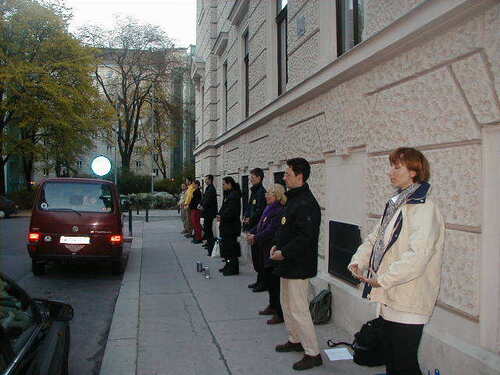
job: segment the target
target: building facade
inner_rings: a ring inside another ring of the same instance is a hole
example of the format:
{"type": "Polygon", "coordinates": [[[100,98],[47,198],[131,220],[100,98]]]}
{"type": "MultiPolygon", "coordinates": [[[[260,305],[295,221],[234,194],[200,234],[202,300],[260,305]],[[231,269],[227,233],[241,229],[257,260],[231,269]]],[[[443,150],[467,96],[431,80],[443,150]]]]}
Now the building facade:
{"type": "Polygon", "coordinates": [[[421,346],[421,364],[428,368],[440,368],[446,374],[500,374],[500,235],[498,229],[500,202],[496,195],[500,179],[500,2],[491,0],[197,0],[197,48],[191,71],[196,89],[196,123],[195,140],[196,178],[211,174],[216,176],[217,190],[221,191],[221,176],[232,175],[247,190],[249,170],[261,166],[266,172],[265,185],[281,180],[288,158],[303,156],[310,161],[312,169],[309,183],[322,208],[318,277],[312,281],[316,291],[327,283],[331,285],[334,297],[334,320],[349,332],[357,331],[362,323],[375,316],[375,306],[360,297],[360,290],[342,271],[342,254],[336,253],[333,231],[343,228],[354,244],[366,235],[380,217],[385,203],[392,192],[387,176],[389,151],[401,146],[418,147],[431,162],[432,198],[439,206],[446,220],[446,243],[439,300],[430,323],[426,326],[421,346]]]}

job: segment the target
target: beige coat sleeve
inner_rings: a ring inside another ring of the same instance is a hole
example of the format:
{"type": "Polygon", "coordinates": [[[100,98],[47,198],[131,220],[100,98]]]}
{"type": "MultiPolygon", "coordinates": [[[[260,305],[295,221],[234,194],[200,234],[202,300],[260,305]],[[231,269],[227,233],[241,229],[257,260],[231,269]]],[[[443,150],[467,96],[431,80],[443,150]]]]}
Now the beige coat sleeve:
{"type": "Polygon", "coordinates": [[[353,256],[349,265],[348,264],[348,268],[351,272],[351,267],[356,264],[357,264],[360,270],[363,271],[367,270],[369,266],[369,263],[373,247],[376,239],[380,224],[380,220],[375,226],[371,233],[367,236],[363,243],[359,246],[356,252],[353,256]]]}
{"type": "Polygon", "coordinates": [[[400,259],[390,264],[387,271],[378,276],[377,280],[384,289],[388,289],[398,285],[406,283],[423,275],[429,262],[436,250],[438,243],[443,241],[444,231],[444,224],[443,219],[437,208],[432,202],[427,202],[429,203],[416,205],[408,213],[407,221],[408,229],[408,249],[401,254],[400,259]]]}

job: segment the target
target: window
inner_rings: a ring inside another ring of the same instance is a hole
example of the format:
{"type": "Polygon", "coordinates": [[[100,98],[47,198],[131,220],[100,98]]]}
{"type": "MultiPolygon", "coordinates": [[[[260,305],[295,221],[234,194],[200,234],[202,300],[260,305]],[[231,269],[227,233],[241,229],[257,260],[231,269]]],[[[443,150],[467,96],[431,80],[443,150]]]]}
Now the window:
{"type": "Polygon", "coordinates": [[[154,146],[159,146],[160,145],[160,141],[158,139],[154,139],[153,144],[154,142],[154,146]]]}
{"type": "Polygon", "coordinates": [[[76,163],[77,168],[80,169],[82,168],[83,164],[83,163],[81,160],[77,160],[76,163]]]}
{"type": "Polygon", "coordinates": [[[157,169],[153,169],[153,172],[154,176],[158,177],[159,174],[159,170],[157,169]]]}
{"type": "Polygon", "coordinates": [[[107,146],[107,153],[111,153],[113,147],[112,145],[108,143],[107,146]]]}
{"type": "Polygon", "coordinates": [[[363,0],[336,0],[337,16],[337,54],[340,56],[361,42],[362,38],[363,24],[363,0]]]}
{"type": "Polygon", "coordinates": [[[288,80],[288,56],[287,33],[287,0],[278,0],[277,3],[278,6],[277,13],[278,14],[276,19],[278,36],[277,35],[278,47],[277,49],[278,53],[278,95],[280,95],[286,91],[286,87],[288,80]]]}
{"type": "Polygon", "coordinates": [[[39,209],[46,211],[59,211],[76,210],[79,212],[94,212],[105,213],[113,211],[113,193],[110,184],[88,183],[49,182],[43,184],[39,209]]]}
{"type": "Polygon", "coordinates": [[[158,154],[154,154],[153,156],[153,160],[156,162],[158,162],[159,158],[159,155],[158,154]]]}
{"type": "Polygon", "coordinates": [[[200,129],[201,133],[201,142],[203,142],[204,138],[203,130],[204,128],[204,119],[205,101],[205,88],[206,87],[202,86],[201,91],[201,117],[200,115],[201,121],[201,125],[200,129]]]}
{"type": "Polygon", "coordinates": [[[142,168],[142,161],[138,160],[136,162],[136,168],[142,168]]]}
{"type": "Polygon", "coordinates": [[[43,174],[44,176],[48,176],[49,174],[49,169],[48,168],[44,168],[43,170],[43,174]]]}
{"type": "Polygon", "coordinates": [[[0,338],[3,341],[1,345],[3,354],[0,363],[0,367],[5,366],[6,358],[3,357],[5,350],[12,350],[14,354],[18,354],[25,345],[33,333],[36,326],[34,315],[31,304],[21,295],[17,287],[11,284],[6,280],[0,279],[2,299],[0,301],[0,311],[3,311],[0,315],[0,323],[2,331],[0,338]]]}
{"type": "Polygon", "coordinates": [[[227,130],[228,126],[227,122],[228,110],[228,76],[227,78],[228,70],[228,65],[226,60],[223,65],[223,88],[224,96],[223,94],[224,100],[224,104],[223,102],[224,108],[224,130],[227,130]]]}
{"type": "Polygon", "coordinates": [[[249,115],[249,40],[248,31],[247,29],[243,35],[244,67],[244,80],[245,100],[245,117],[246,119],[249,115]]]}

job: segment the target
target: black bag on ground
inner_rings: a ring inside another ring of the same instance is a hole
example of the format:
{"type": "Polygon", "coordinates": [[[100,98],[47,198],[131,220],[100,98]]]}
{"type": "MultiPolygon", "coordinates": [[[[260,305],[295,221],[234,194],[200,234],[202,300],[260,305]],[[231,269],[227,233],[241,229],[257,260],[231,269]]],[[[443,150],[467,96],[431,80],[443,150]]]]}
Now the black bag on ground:
{"type": "Polygon", "coordinates": [[[324,289],[316,296],[310,301],[309,308],[310,312],[313,323],[317,325],[321,324],[325,324],[329,322],[331,318],[332,312],[331,303],[332,305],[332,292],[328,289],[324,289]]]}
{"type": "Polygon", "coordinates": [[[345,345],[351,347],[353,350],[353,360],[356,364],[364,366],[380,366],[385,364],[385,354],[382,336],[382,318],[378,318],[364,323],[361,330],[354,335],[354,340],[352,344],[344,342],[334,342],[331,340],[326,341],[329,347],[334,347],[340,345],[345,345]]]}

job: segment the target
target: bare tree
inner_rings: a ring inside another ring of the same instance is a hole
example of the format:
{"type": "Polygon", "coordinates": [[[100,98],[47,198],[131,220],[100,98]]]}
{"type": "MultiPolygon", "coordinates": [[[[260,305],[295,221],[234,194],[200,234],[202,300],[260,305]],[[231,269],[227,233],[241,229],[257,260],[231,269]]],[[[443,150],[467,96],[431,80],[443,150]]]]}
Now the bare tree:
{"type": "Polygon", "coordinates": [[[95,77],[98,85],[103,94],[116,111],[118,144],[123,170],[129,170],[134,148],[142,133],[141,127],[146,123],[151,111],[151,104],[161,88],[167,86],[174,68],[182,63],[172,41],[163,30],[157,26],[146,24],[142,24],[130,17],[122,18],[116,17],[113,30],[106,30],[97,26],[87,26],[79,30],[80,38],[97,49],[100,59],[100,63],[95,69],[95,77]]]}

